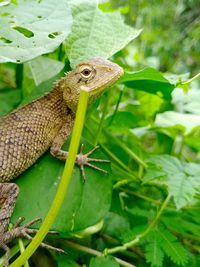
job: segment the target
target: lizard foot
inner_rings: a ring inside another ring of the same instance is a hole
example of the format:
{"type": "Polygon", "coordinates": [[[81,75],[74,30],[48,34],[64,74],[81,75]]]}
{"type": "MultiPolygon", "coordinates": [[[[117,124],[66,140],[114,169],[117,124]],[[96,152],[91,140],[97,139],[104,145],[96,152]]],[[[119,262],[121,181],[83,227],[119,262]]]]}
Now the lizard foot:
{"type": "Polygon", "coordinates": [[[107,173],[107,171],[92,164],[89,162],[100,162],[109,163],[110,161],[111,160],[97,159],[88,157],[93,153],[93,152],[99,148],[99,146],[94,147],[94,148],[87,153],[85,154],[83,154],[84,145],[82,144],[80,149],[80,153],[76,156],[76,165],[77,163],[80,167],[80,168],[83,178],[84,182],[86,179],[86,174],[85,176],[84,166],[89,166],[87,167],[93,168],[100,171],[104,173],[107,173]]]}
{"type": "MultiPolygon", "coordinates": [[[[12,227],[12,229],[4,233],[3,236],[0,237],[0,248],[1,248],[6,252],[5,255],[5,260],[4,267],[8,267],[9,265],[10,250],[7,244],[15,238],[19,237],[24,238],[28,238],[26,239],[31,240],[33,239],[31,235],[30,237],[30,234],[35,234],[39,231],[36,229],[34,229],[28,228],[37,222],[41,221],[41,219],[39,218],[37,218],[27,223],[22,226],[20,226],[21,222],[26,218],[20,217],[17,221],[12,227]]],[[[41,243],[40,246],[47,249],[58,252],[63,253],[67,253],[63,250],[44,243],[41,243]]],[[[55,231],[49,231],[48,234],[57,234],[57,232],[55,231]]]]}

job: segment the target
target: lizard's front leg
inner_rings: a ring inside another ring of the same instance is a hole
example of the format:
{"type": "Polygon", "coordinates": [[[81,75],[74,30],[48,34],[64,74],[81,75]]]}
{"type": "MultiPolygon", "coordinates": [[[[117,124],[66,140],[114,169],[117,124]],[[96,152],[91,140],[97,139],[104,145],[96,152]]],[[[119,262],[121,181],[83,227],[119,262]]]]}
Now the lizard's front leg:
{"type": "MultiPolygon", "coordinates": [[[[57,158],[61,160],[66,160],[68,153],[67,151],[63,151],[61,148],[67,138],[71,132],[73,125],[73,123],[67,123],[63,125],[63,126],[56,137],[55,138],[50,149],[51,154],[57,158]]],[[[83,178],[85,181],[86,176],[85,175],[84,167],[85,165],[103,172],[106,173],[108,172],[98,167],[91,164],[90,162],[111,162],[108,160],[99,159],[89,158],[89,157],[97,148],[98,150],[98,146],[97,146],[87,153],[85,154],[83,154],[83,145],[81,145],[80,153],[76,156],[76,165],[77,163],[80,167],[83,178]]],[[[71,122],[73,121],[71,120],[70,120],[71,122]]]]}

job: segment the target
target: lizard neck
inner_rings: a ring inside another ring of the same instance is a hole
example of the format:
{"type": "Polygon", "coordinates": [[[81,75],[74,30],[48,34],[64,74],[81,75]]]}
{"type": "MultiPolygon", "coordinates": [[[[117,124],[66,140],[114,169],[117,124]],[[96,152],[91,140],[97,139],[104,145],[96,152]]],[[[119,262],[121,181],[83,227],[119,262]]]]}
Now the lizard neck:
{"type": "Polygon", "coordinates": [[[53,90],[54,91],[58,93],[56,94],[62,95],[63,101],[64,99],[65,104],[71,111],[75,112],[77,108],[77,105],[79,96],[78,91],[75,90],[70,88],[67,77],[66,75],[65,77],[56,82],[55,86],[53,90]]]}

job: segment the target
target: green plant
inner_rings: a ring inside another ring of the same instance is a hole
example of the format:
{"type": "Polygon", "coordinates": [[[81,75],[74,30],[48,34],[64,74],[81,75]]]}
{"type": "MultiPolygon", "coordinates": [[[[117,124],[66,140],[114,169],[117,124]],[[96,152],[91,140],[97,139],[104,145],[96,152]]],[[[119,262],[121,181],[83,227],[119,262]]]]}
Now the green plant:
{"type": "MultiPolygon", "coordinates": [[[[61,23],[55,24],[55,17],[50,15],[54,8],[53,1],[37,1],[1,2],[0,23],[6,27],[0,29],[0,102],[0,114],[3,115],[19,105],[32,100],[50,90],[53,82],[69,69],[85,58],[96,56],[111,57],[125,68],[125,75],[88,110],[83,136],[87,150],[98,142],[103,150],[95,152],[95,157],[108,157],[111,161],[111,168],[107,167],[110,175],[104,175],[94,170],[86,168],[87,180],[83,185],[78,167],[74,168],[68,194],[52,228],[60,233],[61,239],[49,237],[49,241],[66,250],[68,255],[51,254],[51,259],[59,266],[80,266],[84,264],[91,267],[104,266],[148,266],[155,267],[176,266],[199,266],[200,259],[198,255],[200,250],[199,205],[200,171],[199,159],[200,143],[200,115],[198,74],[190,80],[188,75],[167,75],[149,66],[136,71],[130,64],[131,51],[138,48],[135,42],[128,43],[140,34],[143,43],[147,32],[145,26],[142,32],[124,24],[120,14],[114,12],[110,13],[100,10],[93,1],[69,1],[69,7],[65,1],[60,1],[55,11],[61,23]],[[19,49],[24,41],[30,49],[30,42],[35,41],[37,50],[19,49]],[[36,21],[32,24],[29,15],[25,12],[31,5],[36,21]],[[34,26],[38,24],[47,38],[43,40],[34,26]],[[48,21],[48,31],[45,23],[41,23],[42,18],[48,21]],[[41,41],[48,44],[41,46],[41,41]],[[42,56],[45,52],[49,55],[42,56]]],[[[45,218],[54,198],[63,168],[63,163],[46,154],[16,181],[21,191],[12,220],[13,224],[19,216],[24,216],[27,221],[35,217],[45,218]],[[43,197],[38,200],[38,195],[43,197]]],[[[12,250],[13,256],[19,251],[15,245],[12,250]]],[[[44,258],[44,267],[50,263],[44,258]]],[[[168,56],[165,50],[163,58],[168,56]]],[[[155,48],[159,45],[155,42],[155,48]]],[[[126,10],[121,8],[122,13],[126,10]]],[[[168,60],[165,66],[169,65],[168,60]]],[[[100,7],[105,8],[105,4],[100,7]]]]}

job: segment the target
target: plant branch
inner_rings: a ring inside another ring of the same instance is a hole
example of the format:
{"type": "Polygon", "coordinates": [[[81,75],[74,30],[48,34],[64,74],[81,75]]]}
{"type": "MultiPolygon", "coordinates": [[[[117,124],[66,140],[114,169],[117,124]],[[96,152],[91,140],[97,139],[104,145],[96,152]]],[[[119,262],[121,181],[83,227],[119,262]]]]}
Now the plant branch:
{"type": "MultiPolygon", "coordinates": [[[[67,240],[63,242],[65,243],[65,244],[74,249],[85,252],[89,254],[94,255],[100,257],[105,255],[101,252],[85,246],[78,244],[68,240],[67,240]]],[[[116,257],[113,258],[117,261],[115,262],[118,262],[121,266],[128,267],[136,267],[136,266],[125,261],[116,257]]]]}
{"type": "Polygon", "coordinates": [[[148,227],[145,231],[140,234],[139,234],[132,240],[120,246],[117,246],[113,248],[109,249],[105,249],[104,253],[105,255],[110,254],[111,254],[122,251],[126,250],[131,247],[140,242],[141,239],[147,235],[156,224],[158,221],[162,213],[166,207],[171,197],[171,195],[168,195],[164,202],[162,204],[155,218],[148,227]]]}

